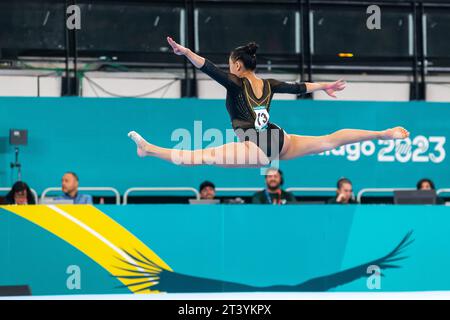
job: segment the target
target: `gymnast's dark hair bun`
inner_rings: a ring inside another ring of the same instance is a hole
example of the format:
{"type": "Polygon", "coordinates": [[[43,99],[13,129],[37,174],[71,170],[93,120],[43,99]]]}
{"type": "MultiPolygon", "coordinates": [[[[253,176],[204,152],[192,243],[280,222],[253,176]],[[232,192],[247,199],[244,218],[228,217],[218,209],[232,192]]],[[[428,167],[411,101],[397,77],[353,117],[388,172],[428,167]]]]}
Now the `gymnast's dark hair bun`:
{"type": "Polygon", "coordinates": [[[256,68],[256,52],[259,47],[255,42],[251,42],[247,44],[248,45],[238,47],[233,50],[230,55],[231,59],[234,61],[241,60],[247,70],[255,70],[256,68]]]}
{"type": "Polygon", "coordinates": [[[255,55],[257,50],[259,47],[255,42],[252,42],[248,43],[245,47],[248,54],[252,56],[253,55],[255,55]]]}

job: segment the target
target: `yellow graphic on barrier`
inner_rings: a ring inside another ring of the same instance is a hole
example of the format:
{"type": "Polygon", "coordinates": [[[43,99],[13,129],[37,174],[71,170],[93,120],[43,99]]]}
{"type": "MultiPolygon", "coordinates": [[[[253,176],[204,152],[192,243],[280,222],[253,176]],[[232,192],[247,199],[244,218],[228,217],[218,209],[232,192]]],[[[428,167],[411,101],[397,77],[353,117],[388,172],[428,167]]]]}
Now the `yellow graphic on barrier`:
{"type": "Polygon", "coordinates": [[[89,205],[37,205],[33,206],[2,206],[2,208],[19,216],[43,228],[67,242],[85,254],[113,275],[121,274],[116,278],[133,292],[146,293],[157,293],[157,290],[144,289],[151,283],[157,284],[159,279],[158,274],[163,270],[173,271],[166,263],[141,241],[122,226],[97,208],[89,205]],[[149,276],[145,283],[136,282],[138,277],[142,282],[142,272],[149,276]]]}

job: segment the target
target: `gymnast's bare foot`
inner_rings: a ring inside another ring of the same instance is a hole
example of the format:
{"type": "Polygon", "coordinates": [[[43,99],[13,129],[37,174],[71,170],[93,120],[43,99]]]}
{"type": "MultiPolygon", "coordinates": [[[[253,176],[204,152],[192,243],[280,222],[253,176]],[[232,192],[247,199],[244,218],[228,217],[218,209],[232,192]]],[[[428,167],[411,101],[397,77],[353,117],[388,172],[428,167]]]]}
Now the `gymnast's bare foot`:
{"type": "Polygon", "coordinates": [[[408,138],[410,134],[409,131],[408,131],[402,127],[396,127],[392,128],[382,131],[381,137],[378,139],[383,140],[402,139],[408,138]]]}
{"type": "Polygon", "coordinates": [[[141,135],[134,131],[128,132],[128,136],[136,143],[137,147],[137,153],[139,157],[144,157],[153,155],[152,154],[152,149],[153,145],[152,145],[145,140],[141,135]]]}

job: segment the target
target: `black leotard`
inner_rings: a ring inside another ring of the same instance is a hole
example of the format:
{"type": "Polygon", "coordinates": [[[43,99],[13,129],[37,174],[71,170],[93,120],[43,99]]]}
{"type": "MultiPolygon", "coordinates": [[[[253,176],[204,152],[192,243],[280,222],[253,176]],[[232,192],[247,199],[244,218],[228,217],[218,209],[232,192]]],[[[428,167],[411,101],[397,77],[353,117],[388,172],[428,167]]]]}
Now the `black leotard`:
{"type": "Polygon", "coordinates": [[[255,125],[256,114],[255,107],[265,107],[268,114],[270,110],[270,104],[274,93],[304,94],[307,90],[305,83],[289,83],[280,81],[273,79],[264,79],[263,95],[259,98],[254,95],[251,85],[248,79],[244,78],[240,78],[233,74],[223,71],[206,58],[205,63],[200,69],[227,89],[226,101],[226,105],[231,121],[232,126],[241,141],[248,140],[255,142],[266,154],[270,159],[277,158],[282,149],[284,142],[284,130],[269,121],[264,129],[260,130],[256,130],[255,125]],[[273,140],[278,140],[278,153],[273,154],[271,148],[273,144],[273,140]]]}

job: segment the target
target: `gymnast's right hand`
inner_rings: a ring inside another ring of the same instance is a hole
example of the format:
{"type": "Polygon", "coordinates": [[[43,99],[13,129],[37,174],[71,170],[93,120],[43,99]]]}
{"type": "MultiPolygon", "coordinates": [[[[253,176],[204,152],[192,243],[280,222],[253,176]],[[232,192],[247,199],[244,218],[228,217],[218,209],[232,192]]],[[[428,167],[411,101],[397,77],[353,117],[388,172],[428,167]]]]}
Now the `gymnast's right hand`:
{"type": "Polygon", "coordinates": [[[188,51],[188,49],[174,41],[172,38],[168,36],[167,39],[167,40],[169,44],[172,48],[174,53],[177,55],[185,55],[188,51]]]}

